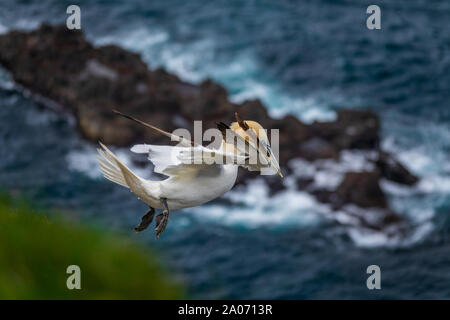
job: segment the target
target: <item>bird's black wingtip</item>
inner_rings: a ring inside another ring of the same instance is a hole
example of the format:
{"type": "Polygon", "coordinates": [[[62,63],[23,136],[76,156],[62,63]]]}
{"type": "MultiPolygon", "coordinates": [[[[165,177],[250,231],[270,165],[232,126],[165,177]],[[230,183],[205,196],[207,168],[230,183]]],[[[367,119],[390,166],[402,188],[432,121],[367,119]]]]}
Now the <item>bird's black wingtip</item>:
{"type": "Polygon", "coordinates": [[[112,109],[111,111],[115,114],[123,116],[124,116],[126,115],[116,109],[112,109]]]}
{"type": "Polygon", "coordinates": [[[226,130],[231,128],[229,126],[222,122],[216,122],[217,127],[221,132],[224,137],[226,137],[226,130]]]}
{"type": "Polygon", "coordinates": [[[216,122],[216,124],[219,129],[222,128],[226,129],[230,129],[230,127],[224,123],[222,122],[216,122]]]}

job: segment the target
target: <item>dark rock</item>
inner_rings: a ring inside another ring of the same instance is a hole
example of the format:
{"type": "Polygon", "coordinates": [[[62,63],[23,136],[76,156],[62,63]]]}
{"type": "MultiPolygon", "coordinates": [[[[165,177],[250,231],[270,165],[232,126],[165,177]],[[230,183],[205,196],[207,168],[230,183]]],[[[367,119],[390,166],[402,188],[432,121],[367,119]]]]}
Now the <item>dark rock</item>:
{"type": "Polygon", "coordinates": [[[377,170],[373,172],[349,172],[345,175],[344,179],[335,191],[320,189],[312,190],[311,193],[321,202],[330,204],[333,210],[342,210],[357,220],[359,226],[373,230],[379,231],[393,227],[397,230],[406,230],[408,227],[403,218],[388,208],[386,198],[382,190],[379,185],[380,176],[377,170]],[[356,207],[350,207],[347,205],[356,205],[356,207]]]}
{"type": "Polygon", "coordinates": [[[376,149],[379,145],[379,118],[374,112],[369,110],[349,109],[342,109],[338,111],[337,121],[331,122],[315,122],[312,126],[313,131],[315,136],[321,137],[325,140],[334,145],[338,150],[349,149],[376,149]]]}
{"type": "Polygon", "coordinates": [[[339,153],[333,145],[322,138],[314,137],[301,144],[300,149],[301,154],[304,159],[311,161],[318,159],[331,158],[338,159],[339,153]]]}
{"type": "Polygon", "coordinates": [[[352,110],[339,110],[337,121],[307,125],[290,115],[280,119],[272,119],[260,100],[250,100],[238,105],[232,103],[228,100],[226,88],[210,80],[206,80],[199,85],[194,85],[183,81],[161,68],[149,70],[138,54],[130,52],[114,45],[95,48],[84,37],[82,32],[69,30],[64,26],[52,26],[44,24],[37,30],[30,32],[13,31],[0,37],[0,63],[11,71],[15,81],[36,93],[56,101],[76,116],[79,128],[85,138],[94,142],[101,140],[106,143],[121,146],[128,146],[136,142],[145,142],[153,143],[163,141],[163,137],[154,132],[138,126],[112,114],[111,109],[118,109],[131,114],[141,119],[170,131],[178,127],[180,120],[191,130],[193,120],[203,119],[203,130],[214,127],[216,121],[232,122],[235,110],[239,112],[242,117],[260,122],[265,128],[279,128],[280,137],[280,163],[284,167],[289,159],[302,157],[312,161],[323,158],[336,158],[341,150],[349,148],[373,148],[378,143],[378,117],[370,111],[352,110]]]}
{"type": "Polygon", "coordinates": [[[239,168],[237,179],[235,184],[238,185],[244,184],[250,180],[254,179],[260,176],[258,172],[254,171],[250,171],[243,168],[239,168]]]}
{"type": "Polygon", "coordinates": [[[389,180],[393,181],[397,183],[408,185],[414,185],[419,179],[411,173],[399,162],[395,159],[389,154],[385,152],[379,152],[379,156],[376,162],[376,164],[380,171],[382,176],[389,180]]]}
{"type": "Polygon", "coordinates": [[[280,177],[276,175],[274,176],[267,176],[266,179],[267,184],[269,187],[269,195],[271,196],[285,189],[282,179],[278,178],[280,177]]]}
{"type": "Polygon", "coordinates": [[[378,231],[385,231],[389,235],[393,235],[407,232],[409,228],[407,224],[403,218],[397,214],[388,209],[373,208],[363,210],[357,209],[357,211],[353,211],[349,210],[349,214],[358,220],[359,226],[373,230],[378,231]]]}
{"type": "Polygon", "coordinates": [[[337,197],[344,203],[353,203],[364,208],[374,207],[385,208],[387,207],[387,201],[385,196],[379,185],[380,174],[376,171],[373,172],[347,172],[344,179],[338,187],[336,191],[337,197]]]}
{"type": "Polygon", "coordinates": [[[340,209],[345,205],[353,203],[360,207],[365,208],[375,207],[380,208],[387,208],[387,201],[385,195],[380,187],[379,182],[380,176],[377,170],[372,172],[347,172],[343,180],[335,191],[316,189],[312,190],[312,192],[320,202],[330,203],[334,209],[340,209]]]}
{"type": "Polygon", "coordinates": [[[296,185],[299,190],[303,190],[307,189],[307,187],[315,180],[312,178],[304,177],[306,178],[301,177],[296,179],[296,185]]]}

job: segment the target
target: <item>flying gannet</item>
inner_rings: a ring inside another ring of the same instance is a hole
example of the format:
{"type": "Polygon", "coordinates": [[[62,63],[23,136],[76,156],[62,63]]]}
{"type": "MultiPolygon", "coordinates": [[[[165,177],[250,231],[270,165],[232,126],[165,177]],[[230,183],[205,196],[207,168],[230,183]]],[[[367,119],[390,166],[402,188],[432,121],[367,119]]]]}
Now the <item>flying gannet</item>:
{"type": "Polygon", "coordinates": [[[163,180],[150,180],[144,179],[135,174],[112,152],[103,144],[99,142],[102,148],[97,149],[100,155],[98,159],[101,171],[105,178],[129,189],[150,207],[147,213],[143,216],[139,225],[134,228],[136,232],[142,231],[150,225],[155,214],[155,209],[160,209],[164,211],[156,216],[156,239],[160,236],[167,226],[170,210],[198,206],[214,199],[229,191],[235,183],[239,165],[253,171],[269,168],[283,177],[276,158],[271,149],[266,132],[260,124],[254,121],[243,120],[235,112],[236,121],[229,126],[221,122],[217,126],[222,136],[221,146],[217,149],[204,147],[180,136],[165,131],[117,111],[113,112],[137,122],[171,138],[172,141],[178,142],[178,146],[166,146],[142,144],[134,145],[130,150],[135,153],[147,154],[149,159],[154,165],[154,171],[169,177],[163,180]],[[257,163],[249,162],[251,153],[259,155],[257,163]],[[219,163],[213,159],[222,159],[223,163],[219,163]]]}

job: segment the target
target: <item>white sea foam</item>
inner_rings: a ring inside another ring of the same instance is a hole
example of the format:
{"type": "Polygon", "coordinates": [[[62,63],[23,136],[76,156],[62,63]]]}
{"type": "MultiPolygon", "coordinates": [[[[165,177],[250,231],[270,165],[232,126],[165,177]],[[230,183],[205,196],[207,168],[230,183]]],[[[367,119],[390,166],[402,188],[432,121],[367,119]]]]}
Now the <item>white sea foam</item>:
{"type": "Polygon", "coordinates": [[[203,56],[203,60],[207,60],[204,56],[213,50],[209,46],[210,42],[207,40],[198,41],[191,44],[188,51],[184,45],[173,42],[169,42],[170,36],[166,31],[156,28],[150,28],[146,27],[138,27],[131,30],[123,30],[120,34],[107,35],[93,39],[96,45],[115,44],[119,45],[129,50],[140,53],[144,61],[152,68],[163,66],[169,71],[176,74],[185,81],[198,82],[202,80],[203,75],[197,72],[196,64],[203,56]]]}
{"type": "Polygon", "coordinates": [[[248,228],[267,227],[278,228],[276,227],[309,226],[319,222],[321,217],[317,212],[325,212],[329,211],[328,206],[320,204],[310,195],[306,193],[288,189],[278,193],[273,196],[269,196],[269,191],[267,185],[260,179],[251,182],[247,187],[239,187],[224,195],[224,198],[231,202],[227,206],[214,204],[201,206],[190,210],[194,216],[217,223],[219,223],[229,226],[239,226],[248,228]]]}
{"type": "MultiPolygon", "coordinates": [[[[99,156],[97,152],[96,147],[86,143],[87,144],[83,144],[81,148],[72,150],[66,156],[66,161],[67,161],[69,170],[71,170],[85,174],[92,178],[99,178],[102,176],[98,162],[96,157],[99,156]]],[[[144,178],[148,178],[151,174],[149,168],[143,168],[133,165],[131,158],[127,149],[119,149],[111,148],[113,151],[122,162],[129,167],[139,176],[144,178]]]]}
{"type": "Polygon", "coordinates": [[[37,28],[41,22],[41,20],[35,19],[33,19],[28,17],[26,18],[22,18],[15,20],[10,24],[6,25],[4,22],[0,21],[0,34],[6,33],[7,32],[12,29],[24,30],[27,31],[32,30],[37,28]]]}
{"type": "Polygon", "coordinates": [[[231,95],[231,100],[236,103],[240,103],[245,100],[258,98],[267,106],[269,106],[268,110],[270,115],[275,118],[280,118],[288,114],[293,114],[305,123],[311,123],[314,121],[333,121],[336,117],[336,113],[313,97],[297,96],[293,96],[285,92],[273,82],[267,83],[253,79],[245,80],[237,93],[231,95]]]}
{"type": "Polygon", "coordinates": [[[322,189],[334,190],[341,182],[345,174],[350,171],[356,172],[371,171],[374,166],[372,160],[376,158],[376,153],[371,151],[349,150],[342,151],[338,160],[330,159],[317,160],[313,162],[311,162],[301,159],[294,159],[289,162],[289,166],[294,170],[294,175],[297,177],[314,179],[313,183],[314,187],[322,189]]]}
{"type": "Polygon", "coordinates": [[[381,232],[377,232],[372,230],[355,228],[349,228],[348,233],[350,237],[355,244],[360,247],[370,248],[393,245],[397,246],[399,243],[400,237],[391,238],[386,234],[381,232]]]}
{"type": "MultiPolygon", "coordinates": [[[[433,229],[432,219],[435,212],[425,203],[422,207],[418,206],[414,208],[409,207],[402,197],[398,200],[394,197],[391,204],[396,212],[400,213],[414,225],[408,235],[402,235],[398,232],[385,230],[379,231],[363,228],[358,217],[362,216],[366,218],[383,216],[383,213],[367,214],[367,210],[379,210],[373,209],[359,208],[353,205],[347,206],[342,210],[334,212],[330,210],[322,212],[327,218],[337,222],[345,227],[350,237],[357,246],[366,247],[377,247],[381,246],[394,247],[408,246],[423,240],[433,229]]],[[[293,175],[297,177],[313,179],[312,188],[335,190],[342,180],[346,172],[352,171],[356,172],[371,171],[375,168],[373,162],[377,157],[378,153],[354,150],[344,150],[338,160],[327,159],[311,162],[300,159],[293,159],[288,163],[293,170],[293,175]]],[[[403,186],[384,179],[381,180],[381,186],[389,195],[413,197],[417,194],[425,191],[436,192],[438,184],[441,190],[447,190],[448,185],[443,177],[439,177],[435,182],[433,178],[424,180],[413,187],[403,186]]]]}
{"type": "Polygon", "coordinates": [[[239,103],[249,99],[260,99],[265,105],[269,106],[268,110],[271,116],[278,118],[290,113],[296,115],[303,121],[309,123],[316,120],[329,121],[336,119],[336,113],[324,103],[320,102],[312,96],[292,96],[283,90],[276,80],[268,78],[261,72],[262,68],[258,63],[258,58],[249,50],[245,50],[237,54],[230,60],[224,60],[220,58],[219,50],[214,40],[210,38],[206,38],[193,41],[188,44],[183,43],[171,42],[169,34],[164,30],[142,26],[128,30],[124,30],[119,33],[93,39],[97,45],[114,43],[141,54],[144,60],[153,68],[162,66],[186,81],[198,83],[207,78],[211,78],[225,85],[230,93],[230,99],[234,102],[239,103]]]}
{"type": "Polygon", "coordinates": [[[131,30],[123,30],[119,33],[114,34],[110,34],[98,37],[92,39],[96,45],[101,45],[114,44],[119,45],[129,50],[142,53],[145,56],[146,51],[152,48],[152,47],[168,41],[169,37],[168,33],[162,30],[156,28],[149,30],[148,28],[141,27],[131,30]]]}
{"type": "Polygon", "coordinates": [[[7,32],[8,30],[8,29],[5,25],[4,26],[1,22],[0,20],[0,34],[3,34],[7,32]]]}
{"type": "Polygon", "coordinates": [[[449,175],[445,176],[437,175],[430,175],[420,181],[418,185],[418,189],[426,193],[435,193],[450,194],[450,177],[449,175]]]}
{"type": "Polygon", "coordinates": [[[11,74],[1,67],[0,68],[0,88],[7,90],[12,90],[14,87],[15,86],[13,81],[12,80],[11,74]]]}
{"type": "Polygon", "coordinates": [[[418,183],[411,187],[398,184],[394,182],[383,179],[381,180],[380,184],[382,188],[386,193],[397,196],[410,196],[424,194],[431,194],[435,193],[446,194],[450,194],[450,176],[446,176],[435,174],[421,177],[418,183]]]}
{"type": "Polygon", "coordinates": [[[348,233],[353,242],[358,246],[366,248],[387,247],[395,248],[402,247],[408,247],[418,243],[425,239],[427,235],[431,233],[434,228],[434,226],[431,222],[427,222],[414,228],[409,236],[405,237],[398,234],[393,236],[382,232],[372,230],[357,228],[349,228],[348,233]]]}
{"type": "Polygon", "coordinates": [[[74,150],[67,154],[66,159],[68,166],[69,170],[75,171],[83,173],[92,178],[97,178],[101,176],[101,172],[100,172],[96,158],[97,153],[94,147],[85,147],[80,150],[74,150]]]}
{"type": "MultiPolygon", "coordinates": [[[[405,188],[389,182],[383,182],[382,185],[387,192],[398,195],[402,194],[404,195],[408,193],[412,194],[416,194],[420,193],[425,194],[437,193],[446,194],[450,194],[450,171],[447,169],[450,168],[450,160],[444,152],[430,152],[425,145],[420,145],[414,148],[406,149],[396,144],[394,138],[388,138],[383,140],[383,148],[393,154],[412,172],[420,177],[420,181],[412,188],[405,188]]],[[[445,130],[445,128],[439,128],[439,134],[443,139],[450,138],[450,131],[445,130]]]]}
{"type": "Polygon", "coordinates": [[[387,151],[395,155],[397,159],[405,165],[408,169],[417,174],[424,173],[429,170],[432,165],[433,160],[428,156],[426,150],[424,150],[423,146],[419,146],[415,148],[409,149],[403,149],[401,146],[397,145],[392,137],[388,137],[382,141],[382,148],[387,151]]]}
{"type": "Polygon", "coordinates": [[[417,192],[417,188],[404,185],[393,182],[386,179],[381,179],[380,182],[380,186],[382,190],[388,194],[398,196],[408,196],[412,195],[417,192]]]}

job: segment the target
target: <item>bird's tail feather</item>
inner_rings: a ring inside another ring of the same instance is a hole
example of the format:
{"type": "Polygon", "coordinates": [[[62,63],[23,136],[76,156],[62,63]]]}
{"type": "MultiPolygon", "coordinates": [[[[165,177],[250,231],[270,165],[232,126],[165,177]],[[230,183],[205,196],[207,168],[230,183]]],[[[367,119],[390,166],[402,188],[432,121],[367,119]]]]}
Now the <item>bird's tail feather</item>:
{"type": "Polygon", "coordinates": [[[141,179],[137,176],[124,164],[104,145],[100,141],[99,143],[103,149],[98,148],[97,150],[101,157],[97,157],[98,161],[100,165],[101,171],[106,179],[128,188],[133,189],[133,186],[141,185],[141,179]]]}

